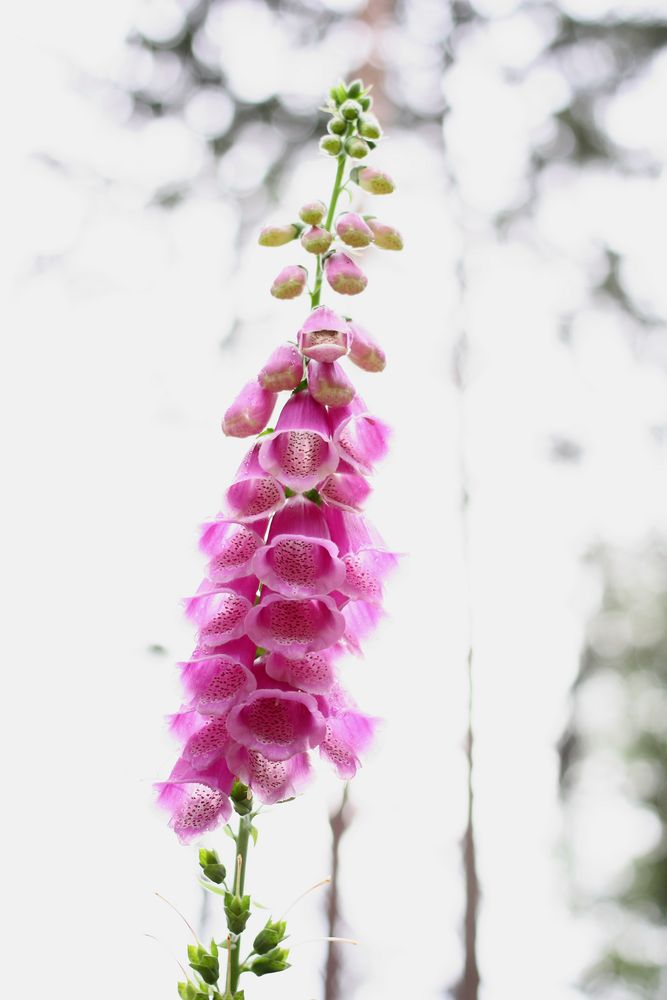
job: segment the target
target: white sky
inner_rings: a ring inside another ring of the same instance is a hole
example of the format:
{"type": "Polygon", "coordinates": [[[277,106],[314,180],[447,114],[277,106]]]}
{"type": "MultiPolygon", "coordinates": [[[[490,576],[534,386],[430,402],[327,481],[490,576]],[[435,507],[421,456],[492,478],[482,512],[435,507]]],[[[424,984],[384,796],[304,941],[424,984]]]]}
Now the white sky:
{"type": "MultiPolygon", "coordinates": [[[[632,251],[635,285],[652,308],[664,309],[664,182],[562,174],[549,185],[535,237],[498,245],[484,220],[520,183],[521,152],[539,117],[560,98],[545,78],[537,89],[502,83],[502,61],[522,59],[534,43],[500,19],[488,37],[477,41],[449,83],[454,110],[447,138],[469,206],[464,233],[437,154],[415,137],[393,134],[378,159],[399,179],[399,193],[381,203],[382,214],[405,234],[406,252],[368,257],[369,292],[348,307],[384,343],[390,362],[384,375],[353,374],[368,404],[396,427],[394,450],[377,479],[370,513],[392,547],[410,553],[388,593],[389,616],[362,662],[349,663],[345,676],[363,708],[386,719],[376,747],[352,787],[356,818],[343,852],[343,900],[350,933],[362,942],[352,956],[360,1000],[414,996],[434,1000],[460,972],[459,926],[462,902],[459,849],[465,809],[464,759],[466,602],[458,514],[458,399],[449,379],[449,357],[458,328],[453,264],[462,242],[468,257],[470,296],[465,318],[473,345],[465,443],[471,478],[472,588],[475,628],[476,817],[483,902],[479,927],[484,999],[542,1000],[571,1000],[579,995],[570,985],[589,956],[596,929],[570,914],[561,851],[555,744],[563,728],[585,622],[598,596],[580,557],[597,539],[632,546],[666,519],[664,466],[648,428],[667,424],[664,373],[638,360],[627,331],[613,313],[585,305],[586,269],[596,258],[595,238],[632,251]],[[586,450],[580,466],[552,463],[547,452],[552,434],[574,436],[586,450]],[[572,349],[557,340],[557,311],[576,312],[572,349]]],[[[174,751],[161,719],[179,704],[175,662],[191,642],[177,602],[202,576],[195,526],[213,512],[246,446],[219,434],[221,412],[276,344],[298,328],[306,300],[278,304],[267,294],[271,279],[295,249],[237,248],[235,208],[211,185],[170,213],[144,207],[155,184],[201,170],[202,146],[178,123],[126,126],[96,102],[86,73],[114,79],[122,71],[123,38],[137,9],[131,0],[39,2],[12,10],[13,28],[1,38],[5,107],[2,303],[6,500],[6,747],[8,815],[3,884],[12,936],[4,989],[18,991],[37,961],[51,997],[173,997],[188,930],[154,893],[157,889],[193,921],[199,912],[193,852],[179,846],[152,803],[150,781],[167,773],[174,751]],[[246,320],[242,338],[226,353],[218,345],[238,309],[246,320]],[[68,162],[70,173],[49,169],[35,157],[44,152],[68,162]],[[165,645],[168,657],[149,655],[150,643],[165,645]]],[[[248,885],[275,913],[328,872],[327,809],[338,800],[339,784],[323,769],[303,799],[263,816],[248,885]]],[[[248,987],[247,996],[295,1000],[320,996],[321,944],[302,944],[289,973],[248,987]]],[[[626,812],[604,822],[620,832],[600,843],[600,827],[581,825],[582,864],[598,859],[601,881],[644,834],[626,812]]],[[[664,123],[649,99],[625,96],[609,111],[615,129],[639,146],[650,137],[658,154],[667,146],[664,123]]],[[[329,190],[332,169],[311,146],[291,178],[276,221],[329,190]]],[[[321,898],[310,897],[292,913],[293,942],[322,934],[321,898]]]]}

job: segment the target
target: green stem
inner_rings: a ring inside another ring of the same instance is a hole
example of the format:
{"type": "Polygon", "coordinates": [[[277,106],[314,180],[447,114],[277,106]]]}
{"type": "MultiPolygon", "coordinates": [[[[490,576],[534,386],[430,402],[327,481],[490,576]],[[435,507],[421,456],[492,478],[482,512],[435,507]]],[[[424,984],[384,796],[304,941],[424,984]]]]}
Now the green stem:
{"type": "MultiPolygon", "coordinates": [[[[236,860],[233,887],[233,895],[243,896],[244,890],[248,848],[252,823],[251,815],[240,817],[239,829],[236,839],[236,860]]],[[[238,935],[228,954],[230,969],[229,981],[232,995],[237,991],[240,973],[240,959],[241,935],[238,935]]]]}
{"type": "MultiPolygon", "coordinates": [[[[343,146],[343,152],[337,157],[338,165],[326,219],[324,223],[324,228],[330,231],[335,213],[338,199],[344,186],[342,183],[347,157],[343,146]]],[[[320,303],[322,280],[322,258],[320,254],[317,259],[317,265],[314,289],[311,298],[311,309],[317,307],[320,303]]],[[[349,124],[346,135],[342,137],[343,145],[348,134],[351,132],[351,127],[349,124]]]]}

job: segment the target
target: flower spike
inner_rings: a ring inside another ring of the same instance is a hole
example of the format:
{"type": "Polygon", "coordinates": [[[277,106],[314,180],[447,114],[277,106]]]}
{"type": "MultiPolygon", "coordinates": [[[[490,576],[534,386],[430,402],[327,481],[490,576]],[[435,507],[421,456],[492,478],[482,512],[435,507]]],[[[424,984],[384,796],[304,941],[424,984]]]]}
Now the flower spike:
{"type": "MultiPolygon", "coordinates": [[[[335,181],[328,201],[306,201],[298,211],[299,222],[264,227],[257,241],[265,247],[292,245],[311,265],[310,308],[295,323],[295,342],[278,344],[257,374],[226,408],[221,426],[226,437],[256,437],[226,491],[218,514],[202,525],[198,542],[206,561],[205,578],[183,605],[194,632],[190,653],[179,665],[183,695],[180,709],[169,718],[169,731],[178,744],[177,760],[166,780],[157,785],[158,803],[169,813],[169,825],[185,845],[238,817],[236,831],[228,824],[235,848],[227,866],[208,846],[199,852],[202,883],[219,895],[227,929],[206,947],[198,941],[187,952],[193,978],[179,984],[181,1000],[243,1000],[242,975],[278,973],[289,967],[284,919],[253,931],[253,951],[240,944],[255,905],[246,887],[249,846],[256,838],[255,820],[261,804],[275,804],[301,794],[312,774],[311,759],[317,753],[344,782],[354,777],[377,729],[377,720],[354,705],[340,678],[382,619],[384,587],[398,560],[362,513],[371,490],[370,476],[388,449],[389,427],[369,411],[350,378],[348,361],[367,372],[382,372],[386,362],[384,350],[365,328],[320,301],[329,288],[341,295],[360,295],[368,285],[356,253],[374,245],[383,250],[400,250],[403,242],[397,229],[351,210],[336,214],[341,194],[354,181],[365,194],[388,194],[395,189],[391,177],[374,166],[352,164],[373,154],[383,132],[372,113],[369,88],[359,80],[337,83],[328,94],[330,120],[319,148],[336,160],[335,181]]],[[[269,290],[276,299],[295,299],[305,291],[309,273],[303,263],[284,265],[269,290]]]]}

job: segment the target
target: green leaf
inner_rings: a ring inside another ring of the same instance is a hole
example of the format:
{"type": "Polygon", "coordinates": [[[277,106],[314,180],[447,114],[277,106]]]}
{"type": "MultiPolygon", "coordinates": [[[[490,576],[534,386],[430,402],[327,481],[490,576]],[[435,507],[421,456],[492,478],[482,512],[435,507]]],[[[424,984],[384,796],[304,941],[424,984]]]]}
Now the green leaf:
{"type": "Polygon", "coordinates": [[[236,836],[233,831],[230,825],[228,823],[224,828],[224,833],[229,837],[235,842],[236,840],[236,836]]]}
{"type": "Polygon", "coordinates": [[[256,436],[259,438],[263,437],[270,434],[274,433],[274,428],[272,427],[267,427],[260,433],[256,436]]]}
{"type": "Polygon", "coordinates": [[[252,837],[253,843],[256,847],[258,836],[258,830],[253,824],[250,828],[250,836],[252,837]]]}
{"type": "Polygon", "coordinates": [[[202,879],[198,879],[198,883],[201,887],[207,891],[220,896],[224,896],[227,890],[224,886],[219,886],[209,881],[202,879]]]}
{"type": "Polygon", "coordinates": [[[209,951],[212,956],[218,959],[218,947],[214,939],[211,939],[211,942],[209,951]]]}

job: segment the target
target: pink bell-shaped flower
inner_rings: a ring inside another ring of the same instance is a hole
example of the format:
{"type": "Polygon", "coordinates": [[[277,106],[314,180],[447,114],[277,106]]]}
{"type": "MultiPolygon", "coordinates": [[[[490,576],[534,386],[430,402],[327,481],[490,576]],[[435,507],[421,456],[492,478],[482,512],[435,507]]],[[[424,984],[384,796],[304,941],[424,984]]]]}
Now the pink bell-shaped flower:
{"type": "MultiPolygon", "coordinates": [[[[233,704],[257,688],[255,677],[248,665],[226,651],[233,648],[234,644],[230,643],[225,647],[225,653],[201,659],[187,661],[181,664],[181,677],[186,693],[191,696],[190,708],[201,715],[212,716],[225,715],[233,704]]],[[[252,655],[256,651],[253,644],[252,655]]]]}
{"type": "Polygon", "coordinates": [[[367,279],[363,272],[353,260],[346,253],[335,251],[325,260],[324,269],[327,280],[332,288],[340,294],[355,295],[363,292],[367,284],[367,279]]]}
{"type": "Polygon", "coordinates": [[[256,380],[247,383],[227,410],[223,418],[222,425],[223,433],[227,436],[242,438],[259,434],[266,427],[275,406],[277,395],[260,386],[256,380]]]}
{"type": "Polygon", "coordinates": [[[289,597],[308,597],[326,594],[341,588],[347,571],[338,556],[337,546],[330,541],[328,528],[324,516],[314,502],[302,497],[295,497],[289,500],[285,508],[274,517],[267,545],[257,551],[252,563],[252,572],[273,591],[289,597]]]}
{"type": "Polygon", "coordinates": [[[293,344],[284,344],[276,348],[258,374],[257,380],[260,386],[273,393],[283,390],[292,390],[298,386],[303,377],[303,359],[298,349],[293,344]]]}
{"type": "Polygon", "coordinates": [[[302,391],[291,397],[283,408],[274,432],[264,438],[258,453],[259,463],[264,470],[284,485],[297,492],[306,492],[336,469],[338,462],[338,454],[329,437],[329,424],[327,411],[309,395],[308,391],[302,391]]]}
{"type": "MultiPolygon", "coordinates": [[[[200,549],[211,557],[207,570],[207,577],[215,583],[226,583],[250,573],[249,567],[255,553],[263,544],[262,534],[246,525],[223,519],[204,524],[200,540],[200,549]]],[[[257,527],[261,530],[264,522],[258,522],[257,527]]]]}
{"type": "Polygon", "coordinates": [[[226,758],[228,765],[241,781],[250,786],[259,800],[269,805],[296,795],[302,790],[311,775],[311,767],[307,753],[301,753],[285,761],[271,761],[258,751],[251,750],[238,744],[232,744],[226,758]]]}
{"type": "Polygon", "coordinates": [[[338,609],[334,600],[327,596],[305,599],[292,599],[264,591],[261,601],[248,614],[245,625],[248,635],[262,648],[283,653],[289,656],[300,657],[307,653],[324,649],[336,643],[344,634],[346,625],[344,617],[338,609]]]}
{"type": "Polygon", "coordinates": [[[356,472],[348,463],[341,461],[335,473],[328,476],[318,487],[320,494],[327,504],[344,510],[355,511],[361,511],[371,491],[371,487],[367,480],[356,472]]]}
{"type": "Polygon", "coordinates": [[[349,333],[347,321],[326,306],[320,306],[313,310],[304,323],[298,334],[298,343],[301,353],[306,357],[313,360],[329,363],[333,362],[346,354],[349,346],[349,333]]]}
{"type": "Polygon", "coordinates": [[[187,844],[228,820],[233,811],[229,795],[233,782],[233,775],[226,764],[222,762],[206,771],[198,772],[183,759],[179,759],[167,781],[156,785],[158,792],[158,804],[171,814],[170,825],[182,843],[187,844]]]}
{"type": "Polygon", "coordinates": [[[340,365],[335,362],[328,363],[311,360],[307,369],[308,386],[311,396],[318,402],[329,407],[347,406],[355,397],[356,391],[352,383],[340,365]]]}
{"type": "Polygon", "coordinates": [[[258,443],[245,457],[238,470],[234,481],[225,494],[225,512],[228,517],[243,522],[254,522],[263,520],[281,508],[285,502],[284,490],[276,479],[266,473],[259,463],[259,453],[260,447],[258,443]]]}
{"type": "Polygon", "coordinates": [[[277,688],[257,690],[232,709],[227,720],[228,731],[235,741],[250,750],[258,751],[270,761],[286,760],[300,753],[316,747],[326,735],[326,724],[314,698],[305,692],[285,691],[277,688]]]}
{"type": "Polygon", "coordinates": [[[335,682],[335,660],[341,655],[342,651],[339,647],[330,647],[324,650],[308,653],[299,658],[287,657],[280,653],[276,652],[270,654],[267,659],[265,665],[266,672],[270,678],[283,682],[295,688],[317,695],[326,694],[331,688],[335,682]]]}
{"type": "Polygon", "coordinates": [[[376,195],[391,194],[395,189],[395,184],[392,178],[384,172],[374,167],[366,166],[367,167],[355,168],[352,172],[352,178],[361,188],[369,193],[376,195]]]}
{"type": "Polygon", "coordinates": [[[333,439],[342,458],[363,475],[370,475],[373,471],[376,463],[387,454],[390,430],[387,424],[367,412],[364,402],[357,396],[349,406],[333,410],[331,416],[333,431],[333,439]]]}

